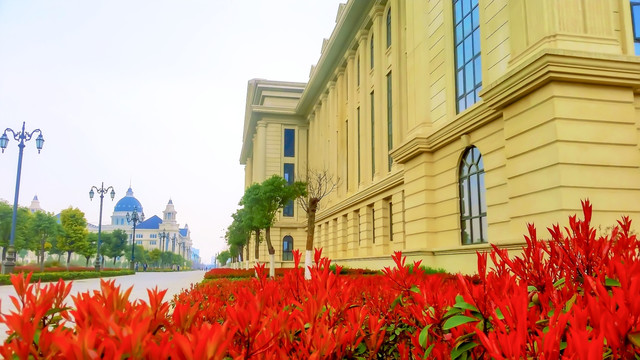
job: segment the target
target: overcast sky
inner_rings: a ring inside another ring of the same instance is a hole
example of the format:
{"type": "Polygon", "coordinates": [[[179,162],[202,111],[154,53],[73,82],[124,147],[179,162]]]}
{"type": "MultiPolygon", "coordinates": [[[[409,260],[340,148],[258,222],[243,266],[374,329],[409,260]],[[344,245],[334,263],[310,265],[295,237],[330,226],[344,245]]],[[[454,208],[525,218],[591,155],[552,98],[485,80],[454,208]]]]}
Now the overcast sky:
{"type": "MultiPolygon", "coordinates": [[[[99,201],[89,201],[88,192],[92,185],[112,185],[116,191],[116,201],[105,198],[103,223],[109,224],[114,204],[124,195],[130,183],[147,216],[160,216],[170,198],[174,201],[179,224],[189,224],[192,238],[205,263],[226,246],[222,238],[243,191],[244,171],[239,162],[247,85],[251,78],[307,82],[310,68],[319,58],[323,38],[328,38],[334,29],[339,0],[253,0],[231,1],[205,0],[31,0],[0,0],[0,131],[8,127],[18,131],[24,120],[28,131],[40,128],[46,141],[39,156],[33,139],[27,143],[24,154],[19,204],[27,207],[36,193],[44,210],[57,213],[70,206],[81,209],[90,223],[98,224],[99,201]]],[[[0,155],[0,198],[13,204],[18,156],[17,142],[12,139],[6,151],[0,155]]]]}

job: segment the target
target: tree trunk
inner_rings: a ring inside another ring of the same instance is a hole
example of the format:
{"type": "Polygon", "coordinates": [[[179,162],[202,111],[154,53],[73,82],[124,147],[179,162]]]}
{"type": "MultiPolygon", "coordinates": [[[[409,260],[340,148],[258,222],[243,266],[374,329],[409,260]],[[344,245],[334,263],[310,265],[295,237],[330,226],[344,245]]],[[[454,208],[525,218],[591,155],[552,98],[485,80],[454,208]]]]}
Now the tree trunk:
{"type": "Polygon", "coordinates": [[[4,261],[6,260],[6,256],[7,248],[9,246],[3,246],[2,255],[2,260],[4,261]]]}
{"type": "Polygon", "coordinates": [[[270,231],[271,227],[267,227],[265,230],[265,236],[267,243],[269,256],[270,258],[270,267],[269,274],[271,278],[275,277],[275,250],[272,244],[271,240],[270,231]]]}
{"type": "Polygon", "coordinates": [[[89,263],[90,257],[86,257],[86,263],[85,267],[89,267],[89,263]]]}
{"type": "Polygon", "coordinates": [[[246,250],[246,256],[245,269],[247,269],[249,268],[250,254],[250,237],[249,235],[247,239],[246,250]]]}
{"type": "Polygon", "coordinates": [[[308,215],[307,232],[307,236],[305,256],[305,279],[311,279],[310,268],[312,264],[313,248],[315,228],[315,224],[316,214],[318,206],[319,200],[318,198],[312,198],[309,200],[308,215]]]}
{"type": "Polygon", "coordinates": [[[45,243],[45,239],[44,236],[41,240],[40,259],[40,271],[43,272],[44,270],[44,261],[45,243]]]}
{"type": "Polygon", "coordinates": [[[256,240],[255,238],[254,253],[254,259],[257,264],[259,261],[259,244],[260,234],[260,230],[258,229],[259,230],[255,230],[255,234],[256,240]]]}
{"type": "Polygon", "coordinates": [[[70,257],[72,252],[70,251],[68,251],[66,266],[68,272],[69,270],[70,257]]]}

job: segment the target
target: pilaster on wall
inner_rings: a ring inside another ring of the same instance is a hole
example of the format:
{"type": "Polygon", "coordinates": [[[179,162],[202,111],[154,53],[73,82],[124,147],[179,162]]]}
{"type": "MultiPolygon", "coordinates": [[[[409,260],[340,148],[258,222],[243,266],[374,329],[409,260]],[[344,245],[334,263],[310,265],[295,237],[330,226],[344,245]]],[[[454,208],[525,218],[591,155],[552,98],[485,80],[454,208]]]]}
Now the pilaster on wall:
{"type": "Polygon", "coordinates": [[[347,229],[346,227],[347,235],[347,257],[354,257],[358,254],[358,250],[359,246],[358,241],[360,235],[359,232],[359,212],[355,211],[350,211],[347,215],[347,229]]]}
{"type": "Polygon", "coordinates": [[[619,12],[619,1],[605,0],[565,0],[561,1],[553,0],[532,0],[528,1],[509,1],[509,25],[511,29],[511,47],[512,63],[526,54],[532,53],[542,48],[552,48],[614,54],[622,54],[623,45],[620,36],[620,22],[616,17],[619,12]]]}
{"type": "Polygon", "coordinates": [[[556,82],[543,87],[504,109],[504,123],[506,170],[511,232],[514,236],[522,233],[527,223],[533,222],[540,225],[552,224],[565,219],[569,215],[581,213],[580,200],[590,199],[594,206],[594,224],[611,225],[620,214],[631,215],[640,215],[640,162],[633,91],[629,88],[601,85],[576,84],[556,82]]]}
{"type": "Polygon", "coordinates": [[[253,178],[253,182],[258,183],[263,182],[266,178],[266,163],[267,165],[266,156],[267,155],[266,148],[266,123],[263,121],[258,121],[256,128],[256,134],[254,140],[253,154],[255,159],[254,164],[253,178]]]}

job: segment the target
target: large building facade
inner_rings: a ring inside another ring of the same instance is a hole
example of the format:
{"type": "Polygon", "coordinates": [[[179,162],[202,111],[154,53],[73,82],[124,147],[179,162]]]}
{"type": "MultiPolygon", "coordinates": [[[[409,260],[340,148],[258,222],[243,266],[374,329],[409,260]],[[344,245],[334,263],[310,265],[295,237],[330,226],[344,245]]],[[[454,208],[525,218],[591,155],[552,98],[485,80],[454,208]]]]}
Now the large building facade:
{"type": "MultiPolygon", "coordinates": [[[[348,266],[378,267],[389,265],[392,251],[401,251],[410,258],[422,259],[426,265],[464,272],[474,271],[476,251],[488,250],[491,243],[511,250],[521,248],[527,223],[533,222],[542,229],[580,211],[580,200],[589,198],[594,205],[594,224],[608,226],[623,213],[637,219],[640,212],[640,57],[640,2],[625,0],[436,0],[424,1],[403,0],[349,1],[339,7],[334,32],[322,45],[322,53],[306,84],[256,79],[249,81],[241,158],[245,168],[247,186],[275,174],[303,180],[307,170],[326,171],[340,181],[336,190],[323,201],[317,215],[315,245],[336,262],[348,266]]],[[[283,210],[272,233],[281,267],[291,263],[291,249],[304,249],[306,214],[296,204],[283,210]]]]}

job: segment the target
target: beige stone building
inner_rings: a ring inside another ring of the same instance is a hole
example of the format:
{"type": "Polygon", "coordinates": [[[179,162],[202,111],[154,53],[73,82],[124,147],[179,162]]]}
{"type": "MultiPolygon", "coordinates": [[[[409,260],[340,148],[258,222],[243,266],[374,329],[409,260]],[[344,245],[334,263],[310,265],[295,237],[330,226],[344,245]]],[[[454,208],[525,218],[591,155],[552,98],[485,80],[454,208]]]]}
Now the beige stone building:
{"type": "MultiPolygon", "coordinates": [[[[489,249],[492,244],[511,249],[521,248],[527,222],[536,223],[543,237],[551,223],[567,224],[567,215],[580,213],[580,200],[589,198],[594,205],[594,224],[610,225],[624,213],[640,222],[640,155],[639,151],[640,105],[640,2],[625,0],[382,0],[370,1],[352,0],[340,6],[332,36],[322,42],[322,53],[306,84],[261,80],[249,80],[241,160],[245,166],[247,186],[276,173],[288,177],[304,175],[307,169],[326,170],[341,180],[338,189],[323,202],[317,217],[315,244],[336,262],[348,266],[377,268],[390,264],[390,254],[397,250],[430,266],[466,272],[475,270],[475,252],[489,249]]],[[[271,234],[277,249],[276,257],[284,267],[290,263],[290,249],[304,249],[306,214],[296,205],[284,210],[271,234]]],[[[266,260],[266,246],[261,247],[262,260],[266,260]]]]}

